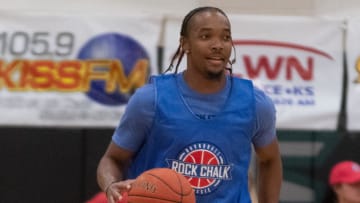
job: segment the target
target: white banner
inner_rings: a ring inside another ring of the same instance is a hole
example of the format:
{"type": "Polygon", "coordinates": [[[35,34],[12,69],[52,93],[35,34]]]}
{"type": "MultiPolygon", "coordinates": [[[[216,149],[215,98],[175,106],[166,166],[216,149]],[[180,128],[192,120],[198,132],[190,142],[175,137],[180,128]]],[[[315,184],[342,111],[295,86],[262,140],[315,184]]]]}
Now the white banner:
{"type": "MultiPolygon", "coordinates": [[[[232,26],[232,34],[236,51],[236,62],[233,66],[234,74],[254,80],[256,84],[259,84],[275,103],[277,111],[277,129],[329,130],[336,130],[340,109],[343,74],[343,29],[343,25],[341,21],[321,19],[294,17],[237,16],[239,15],[229,16],[232,26]]],[[[166,28],[165,49],[165,66],[169,64],[169,60],[174,53],[179,43],[179,35],[181,22],[179,18],[168,19],[166,28]]],[[[183,70],[186,65],[184,60],[179,71],[183,70]]]]}
{"type": "Polygon", "coordinates": [[[346,106],[347,118],[347,129],[350,131],[360,131],[360,107],[359,109],[360,101],[360,19],[353,19],[348,21],[347,26],[346,46],[347,60],[347,76],[348,80],[347,85],[347,96],[346,100],[347,102],[346,106]]]}
{"type": "Polygon", "coordinates": [[[150,73],[156,73],[156,48],[159,35],[161,19],[147,16],[78,16],[72,15],[63,16],[31,14],[6,14],[2,13],[0,19],[0,125],[43,126],[113,127],[117,125],[129,97],[135,89],[146,83],[150,73]]]}

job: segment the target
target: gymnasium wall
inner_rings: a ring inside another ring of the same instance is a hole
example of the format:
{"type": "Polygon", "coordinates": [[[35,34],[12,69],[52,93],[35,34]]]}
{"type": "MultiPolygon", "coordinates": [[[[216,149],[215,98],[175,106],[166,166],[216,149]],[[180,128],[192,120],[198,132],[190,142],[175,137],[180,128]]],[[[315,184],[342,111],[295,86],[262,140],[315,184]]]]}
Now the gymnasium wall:
{"type": "Polygon", "coordinates": [[[90,2],[83,0],[73,1],[69,0],[57,1],[35,0],[30,1],[22,0],[17,0],[9,1],[1,0],[1,6],[0,10],[5,11],[28,11],[28,10],[44,12],[70,12],[93,13],[97,13],[114,14],[122,12],[129,12],[133,13],[140,12],[148,12],[161,14],[165,13],[184,14],[190,9],[195,6],[206,5],[210,5],[217,6],[229,12],[241,14],[293,15],[316,16],[326,15],[343,17],[350,16],[358,16],[359,1],[353,0],[304,0],[300,1],[294,0],[273,0],[269,1],[265,0],[184,0],[180,1],[174,0],[156,0],[152,1],[142,0],[95,0],[90,2]]]}

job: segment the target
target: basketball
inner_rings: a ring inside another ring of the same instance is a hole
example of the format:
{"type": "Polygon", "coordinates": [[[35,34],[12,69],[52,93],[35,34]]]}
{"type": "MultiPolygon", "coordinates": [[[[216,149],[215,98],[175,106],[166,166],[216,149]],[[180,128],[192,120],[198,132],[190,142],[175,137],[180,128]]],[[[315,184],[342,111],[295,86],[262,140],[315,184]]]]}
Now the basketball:
{"type": "Polygon", "coordinates": [[[171,169],[167,168],[155,168],[144,172],[137,177],[130,190],[128,193],[128,203],[196,203],[194,192],[190,184],[186,178],[182,175],[171,169]]]}

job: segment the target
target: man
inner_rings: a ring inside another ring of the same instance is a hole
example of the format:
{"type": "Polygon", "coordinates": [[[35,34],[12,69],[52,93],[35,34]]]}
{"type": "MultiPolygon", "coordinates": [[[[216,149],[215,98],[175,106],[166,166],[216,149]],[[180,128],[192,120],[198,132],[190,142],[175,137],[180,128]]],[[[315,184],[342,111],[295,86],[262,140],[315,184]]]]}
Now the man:
{"type": "Polygon", "coordinates": [[[184,18],[180,33],[180,45],[172,60],[171,65],[177,59],[175,74],[166,74],[152,77],[150,83],[138,89],[129,101],[126,111],[118,127],[115,131],[110,144],[99,164],[98,171],[98,182],[100,186],[106,193],[110,203],[114,203],[120,198],[122,193],[128,191],[131,187],[132,180],[144,171],[156,167],[166,167],[171,168],[186,176],[195,191],[197,203],[204,203],[218,202],[245,203],[251,202],[248,187],[248,179],[247,174],[249,165],[252,143],[255,149],[259,166],[259,203],[278,203],[283,170],[275,130],[275,109],[273,103],[264,93],[253,86],[251,81],[232,77],[231,72],[232,61],[230,57],[233,46],[229,19],[222,10],[212,7],[200,7],[189,12],[184,18]],[[178,74],[177,69],[184,55],[186,55],[187,67],[185,71],[178,74]]]}
{"type": "Polygon", "coordinates": [[[339,203],[360,203],[360,165],[354,161],[350,161],[346,160],[338,163],[332,168],[329,177],[329,183],[336,195],[337,201],[339,203]]]}

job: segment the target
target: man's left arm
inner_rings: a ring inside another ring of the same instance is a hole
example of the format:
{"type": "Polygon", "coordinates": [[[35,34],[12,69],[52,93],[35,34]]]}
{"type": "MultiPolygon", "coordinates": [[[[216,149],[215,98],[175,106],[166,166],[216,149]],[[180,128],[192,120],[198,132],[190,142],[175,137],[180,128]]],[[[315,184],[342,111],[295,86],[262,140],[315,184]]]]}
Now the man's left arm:
{"type": "Polygon", "coordinates": [[[280,154],[279,145],[276,137],[271,143],[263,147],[255,147],[256,155],[257,153],[258,175],[257,183],[258,187],[258,196],[259,202],[264,203],[279,203],[280,192],[282,180],[282,163],[280,154]]]}

